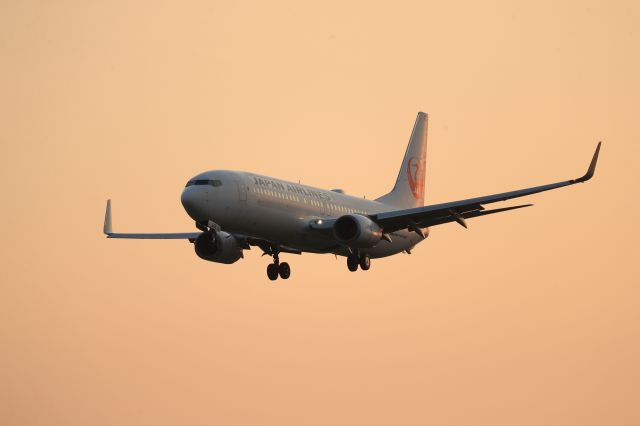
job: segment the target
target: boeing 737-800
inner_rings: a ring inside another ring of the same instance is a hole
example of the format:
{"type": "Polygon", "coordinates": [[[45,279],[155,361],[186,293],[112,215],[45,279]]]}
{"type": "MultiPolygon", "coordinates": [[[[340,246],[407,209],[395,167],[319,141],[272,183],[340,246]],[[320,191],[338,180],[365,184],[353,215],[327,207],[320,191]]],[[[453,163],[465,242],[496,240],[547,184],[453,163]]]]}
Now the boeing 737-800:
{"type": "Polygon", "coordinates": [[[485,205],[588,181],[593,176],[601,144],[598,144],[586,174],[580,178],[508,192],[451,202],[424,206],[425,170],[427,139],[427,114],[419,112],[392,192],[373,200],[350,196],[339,190],[326,190],[247,172],[223,170],[208,171],[195,176],[188,181],[181,195],[181,202],[188,215],[194,220],[198,232],[176,233],[116,233],[112,232],[111,203],[107,201],[104,226],[104,232],[108,238],[153,239],[184,239],[193,243],[197,256],[208,261],[227,264],[234,263],[243,257],[243,251],[255,246],[274,259],[267,267],[268,279],[289,278],[291,271],[287,262],[280,262],[280,253],[329,253],[346,257],[349,271],[368,270],[372,258],[385,257],[403,252],[410,253],[413,248],[428,237],[430,227],[454,221],[466,228],[466,219],[532,206],[527,204],[485,210],[485,205]]]}

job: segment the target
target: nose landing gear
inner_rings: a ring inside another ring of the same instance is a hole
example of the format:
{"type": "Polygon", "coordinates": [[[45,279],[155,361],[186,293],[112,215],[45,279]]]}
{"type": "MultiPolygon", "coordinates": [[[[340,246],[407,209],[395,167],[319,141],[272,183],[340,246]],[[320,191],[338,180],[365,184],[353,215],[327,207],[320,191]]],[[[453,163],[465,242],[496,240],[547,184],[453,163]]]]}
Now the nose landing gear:
{"type": "Polygon", "coordinates": [[[369,255],[365,254],[358,255],[357,253],[351,253],[347,258],[347,266],[350,272],[356,272],[359,266],[364,272],[370,269],[371,261],[369,255]]]}

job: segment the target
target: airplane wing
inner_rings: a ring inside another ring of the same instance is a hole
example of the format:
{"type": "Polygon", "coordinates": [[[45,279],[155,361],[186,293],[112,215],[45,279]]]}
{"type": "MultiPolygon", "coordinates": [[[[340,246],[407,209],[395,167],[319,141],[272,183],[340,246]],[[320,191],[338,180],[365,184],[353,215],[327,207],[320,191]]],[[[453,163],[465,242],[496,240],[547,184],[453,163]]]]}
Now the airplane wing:
{"type": "Polygon", "coordinates": [[[116,233],[112,232],[111,204],[111,200],[108,200],[107,203],[103,231],[107,238],[139,239],[187,239],[193,241],[202,233],[200,232],[174,233],[116,233]]]}
{"type": "MultiPolygon", "coordinates": [[[[107,201],[103,231],[107,238],[134,239],[186,239],[193,243],[204,231],[177,233],[113,233],[112,228],[111,199],[107,201]]],[[[282,246],[267,240],[261,239],[239,234],[234,234],[242,249],[249,250],[252,246],[258,246],[263,250],[265,254],[269,254],[273,253],[274,247],[278,246],[278,251],[294,254],[302,254],[301,250],[292,247],[282,246]]]]}
{"type": "Polygon", "coordinates": [[[525,196],[588,181],[593,177],[601,145],[599,141],[586,174],[580,178],[508,192],[427,206],[392,211],[369,215],[371,219],[383,228],[386,233],[392,232],[402,229],[412,229],[419,233],[419,228],[427,227],[455,221],[466,228],[465,219],[487,215],[530,206],[531,204],[522,205],[491,210],[485,210],[483,205],[525,196]]]}

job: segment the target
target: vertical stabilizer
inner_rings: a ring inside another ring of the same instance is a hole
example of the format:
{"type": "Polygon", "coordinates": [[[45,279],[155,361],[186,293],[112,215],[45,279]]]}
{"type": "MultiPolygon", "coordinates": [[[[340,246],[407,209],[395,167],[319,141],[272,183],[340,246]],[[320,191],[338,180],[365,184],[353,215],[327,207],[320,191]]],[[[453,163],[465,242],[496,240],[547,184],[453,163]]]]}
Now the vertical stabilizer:
{"type": "Polygon", "coordinates": [[[427,140],[428,116],[423,112],[419,112],[417,116],[405,155],[401,165],[397,179],[392,191],[376,200],[382,203],[404,208],[424,206],[425,175],[425,171],[427,140]]]}

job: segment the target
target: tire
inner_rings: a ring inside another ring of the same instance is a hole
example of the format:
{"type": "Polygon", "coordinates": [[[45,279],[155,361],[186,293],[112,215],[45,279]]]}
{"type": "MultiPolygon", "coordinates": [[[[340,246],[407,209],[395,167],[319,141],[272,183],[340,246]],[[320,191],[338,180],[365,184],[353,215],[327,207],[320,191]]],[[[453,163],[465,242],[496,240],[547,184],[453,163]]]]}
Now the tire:
{"type": "Polygon", "coordinates": [[[359,261],[358,257],[354,254],[352,254],[347,257],[347,264],[349,271],[353,272],[357,271],[359,265],[359,261]]]}
{"type": "Polygon", "coordinates": [[[359,260],[359,264],[360,268],[364,271],[366,271],[370,269],[371,262],[370,258],[367,254],[363,254],[360,258],[359,260]]]}
{"type": "Polygon", "coordinates": [[[272,263],[267,266],[267,275],[268,277],[271,281],[275,281],[278,277],[278,265],[272,263]]]}
{"type": "Polygon", "coordinates": [[[289,264],[286,262],[282,262],[284,263],[280,263],[278,270],[279,274],[282,279],[288,279],[290,276],[291,270],[289,264]]]}

